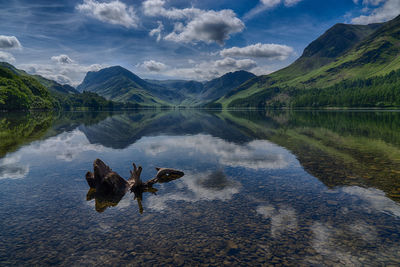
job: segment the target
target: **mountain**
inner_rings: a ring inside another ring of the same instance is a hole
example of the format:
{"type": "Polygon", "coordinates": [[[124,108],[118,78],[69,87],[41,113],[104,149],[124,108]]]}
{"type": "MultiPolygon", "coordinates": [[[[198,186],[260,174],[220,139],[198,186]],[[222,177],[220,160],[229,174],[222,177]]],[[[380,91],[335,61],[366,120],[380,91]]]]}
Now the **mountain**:
{"type": "Polygon", "coordinates": [[[39,109],[53,109],[53,100],[48,89],[31,76],[9,64],[1,61],[0,66],[0,110],[16,110],[39,109]]]}
{"type": "Polygon", "coordinates": [[[4,62],[0,62],[0,110],[8,110],[55,109],[59,110],[84,109],[99,110],[106,109],[137,108],[139,105],[125,104],[109,101],[95,93],[89,92],[80,93],[74,88],[68,85],[62,85],[54,81],[50,80],[38,75],[31,75],[22,70],[16,68],[11,64],[4,62]]]}
{"type": "Polygon", "coordinates": [[[95,92],[109,99],[125,102],[130,101],[141,104],[154,105],[166,105],[170,104],[181,105],[197,105],[204,102],[208,102],[219,98],[249,79],[256,77],[254,74],[244,71],[239,71],[226,74],[221,77],[215,79],[204,83],[195,81],[175,80],[167,80],[163,81],[155,80],[146,80],[142,79],[128,70],[118,66],[106,68],[96,72],[88,72],[82,84],[77,87],[78,91],[88,91],[95,92]]]}
{"type": "Polygon", "coordinates": [[[215,102],[224,107],[277,106],[290,106],[294,100],[300,98],[310,90],[317,95],[312,102],[303,101],[303,106],[320,106],[318,95],[323,93],[325,89],[330,91],[330,99],[329,106],[341,105],[348,106],[364,106],[356,99],[350,99],[346,102],[341,100],[341,96],[346,83],[357,80],[356,84],[361,98],[370,98],[365,103],[370,102],[370,106],[378,106],[382,104],[391,105],[397,101],[393,99],[388,102],[383,95],[396,93],[384,88],[390,85],[370,87],[369,83],[382,83],[382,81],[375,82],[381,78],[391,74],[391,72],[400,69],[400,16],[390,21],[382,24],[360,25],[354,25],[338,24],[334,26],[307,47],[301,57],[288,67],[271,74],[255,78],[240,86],[215,102]]]}
{"type": "Polygon", "coordinates": [[[205,83],[204,88],[200,94],[202,99],[207,100],[214,100],[219,98],[225,95],[231,91],[245,82],[251,79],[257,77],[254,74],[246,71],[237,71],[235,72],[231,72],[205,83]]]}
{"type": "Polygon", "coordinates": [[[155,84],[177,91],[185,96],[184,104],[194,104],[194,105],[215,100],[223,96],[245,82],[257,76],[247,71],[237,71],[235,72],[230,72],[220,77],[206,82],[175,80],[157,81],[159,80],[148,80],[148,82],[155,84]]]}
{"type": "Polygon", "coordinates": [[[168,105],[168,103],[175,103],[183,99],[182,95],[175,91],[159,85],[150,83],[142,79],[128,70],[119,66],[115,66],[107,68],[94,72],[88,72],[82,83],[76,88],[80,91],[88,91],[97,93],[109,99],[124,102],[130,101],[145,105],[168,105]]]}
{"type": "Polygon", "coordinates": [[[204,84],[201,82],[190,80],[189,81],[185,80],[145,80],[152,84],[155,84],[160,86],[165,87],[171,90],[175,90],[180,93],[186,96],[194,96],[200,94],[201,92],[204,88],[204,84]]]}
{"type": "Polygon", "coordinates": [[[35,79],[52,92],[55,93],[61,93],[72,94],[79,93],[75,88],[69,85],[62,85],[52,80],[43,77],[39,75],[31,75],[26,72],[23,70],[18,69],[12,65],[8,63],[4,62],[0,62],[0,67],[3,67],[8,69],[12,72],[18,76],[26,76],[31,77],[35,79]]]}

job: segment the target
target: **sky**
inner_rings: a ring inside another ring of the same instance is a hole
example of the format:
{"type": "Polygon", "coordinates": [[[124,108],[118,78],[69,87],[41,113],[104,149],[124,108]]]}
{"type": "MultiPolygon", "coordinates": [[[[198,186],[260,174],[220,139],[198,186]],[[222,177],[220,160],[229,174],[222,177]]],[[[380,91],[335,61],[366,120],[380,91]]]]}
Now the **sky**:
{"type": "Polygon", "coordinates": [[[297,59],[308,44],[317,38],[336,23],[365,24],[388,21],[400,14],[400,0],[195,0],[189,1],[177,0],[0,0],[0,61],[6,61],[31,74],[38,74],[65,84],[76,85],[80,84],[87,72],[119,64],[143,78],[152,79],[179,79],[204,81],[218,77],[228,72],[240,70],[250,71],[257,75],[267,74],[285,67],[297,59]]]}

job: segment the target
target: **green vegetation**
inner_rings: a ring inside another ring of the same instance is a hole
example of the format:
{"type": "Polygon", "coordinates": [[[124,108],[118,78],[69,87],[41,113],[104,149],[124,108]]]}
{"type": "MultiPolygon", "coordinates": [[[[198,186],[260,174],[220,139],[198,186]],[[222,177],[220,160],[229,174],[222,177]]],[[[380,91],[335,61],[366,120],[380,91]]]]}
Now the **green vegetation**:
{"type": "Polygon", "coordinates": [[[80,93],[72,87],[68,85],[61,85],[54,81],[46,79],[37,75],[32,76],[21,70],[16,69],[15,67],[7,63],[0,63],[0,110],[30,110],[34,109],[47,110],[55,109],[74,110],[78,109],[93,110],[119,109],[126,108],[139,108],[138,104],[128,102],[124,104],[107,100],[95,93],[89,92],[80,93]]]}
{"type": "Polygon", "coordinates": [[[52,98],[46,88],[33,78],[28,76],[19,76],[8,69],[0,66],[0,110],[16,110],[39,109],[53,109],[53,103],[52,98]]]}
{"type": "Polygon", "coordinates": [[[393,80],[382,81],[386,79],[393,79],[400,67],[400,16],[384,24],[374,24],[365,26],[359,25],[351,25],[337,24],[306,48],[303,54],[298,60],[288,67],[266,76],[257,77],[245,83],[217,101],[224,107],[276,107],[289,106],[326,107],[332,106],[343,107],[375,107],[398,106],[398,97],[395,91],[398,90],[398,82],[393,80]]]}
{"type": "Polygon", "coordinates": [[[14,112],[0,113],[0,158],[4,157],[5,154],[15,151],[20,147],[31,142],[57,135],[62,132],[72,130],[80,126],[89,126],[98,123],[114,113],[90,111],[80,112],[28,111],[30,112],[14,112]]]}
{"type": "Polygon", "coordinates": [[[348,185],[353,185],[377,188],[384,191],[387,195],[396,201],[400,201],[400,113],[394,112],[346,112],[336,111],[314,112],[306,111],[302,112],[296,111],[279,112],[273,111],[255,113],[246,111],[236,112],[223,111],[219,116],[223,119],[237,125],[246,135],[269,140],[288,149],[295,155],[305,170],[322,181],[326,186],[333,187],[348,185]]]}
{"type": "Polygon", "coordinates": [[[78,90],[83,91],[83,90],[95,92],[109,99],[122,102],[131,101],[139,104],[143,106],[169,106],[173,105],[188,106],[197,106],[201,104],[215,100],[228,93],[244,82],[252,78],[257,77],[253,74],[245,71],[240,71],[228,73],[220,77],[204,83],[193,81],[171,80],[167,81],[147,80],[142,79],[128,70],[119,66],[115,66],[95,72],[88,72],[82,84],[78,86],[78,90]]]}
{"type": "Polygon", "coordinates": [[[362,79],[346,81],[341,82],[331,87],[323,89],[312,89],[297,93],[293,98],[291,105],[293,107],[358,107],[393,107],[400,108],[400,69],[384,76],[379,76],[363,80],[362,79]]]}
{"type": "Polygon", "coordinates": [[[158,85],[151,84],[140,78],[131,72],[119,66],[106,68],[96,72],[88,72],[81,85],[76,88],[80,91],[88,91],[96,93],[108,99],[121,102],[131,102],[139,104],[142,106],[168,106],[168,103],[174,103],[174,98],[179,98],[179,94],[171,90],[165,90],[165,88],[158,85]]]}
{"type": "Polygon", "coordinates": [[[39,139],[43,137],[46,133],[49,128],[52,124],[53,120],[53,115],[48,112],[38,112],[36,113],[10,113],[6,116],[0,115],[0,158],[2,158],[6,153],[14,151],[22,145],[39,139]]]}

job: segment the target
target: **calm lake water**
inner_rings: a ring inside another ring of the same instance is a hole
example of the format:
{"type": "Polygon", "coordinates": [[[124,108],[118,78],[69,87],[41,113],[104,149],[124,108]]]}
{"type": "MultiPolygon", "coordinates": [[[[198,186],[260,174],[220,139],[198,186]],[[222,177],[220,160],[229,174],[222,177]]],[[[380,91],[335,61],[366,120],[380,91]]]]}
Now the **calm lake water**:
{"type": "Polygon", "coordinates": [[[42,113],[1,113],[0,118],[0,266],[29,265],[190,265],[235,266],[280,264],[297,266],[324,265],[366,266],[400,265],[400,112],[388,112],[293,111],[287,112],[245,111],[202,112],[194,110],[176,111],[135,111],[123,113],[92,112],[79,112],[58,114],[42,113]],[[142,179],[146,181],[156,174],[155,167],[168,167],[185,171],[185,176],[172,182],[154,185],[158,190],[157,194],[145,193],[143,197],[143,214],[139,214],[139,208],[133,194],[127,193],[119,203],[92,199],[85,177],[86,172],[93,170],[93,161],[99,158],[122,176],[128,179],[133,161],[143,167],[142,179]]]}

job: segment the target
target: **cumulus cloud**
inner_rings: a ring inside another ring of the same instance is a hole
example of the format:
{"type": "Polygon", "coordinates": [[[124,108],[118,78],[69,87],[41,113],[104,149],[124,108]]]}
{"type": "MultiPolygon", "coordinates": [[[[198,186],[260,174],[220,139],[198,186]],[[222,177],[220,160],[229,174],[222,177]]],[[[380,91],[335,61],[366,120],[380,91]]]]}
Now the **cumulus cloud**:
{"type": "Polygon", "coordinates": [[[144,14],[148,16],[160,16],[175,20],[184,20],[186,24],[180,22],[175,24],[174,31],[167,35],[165,39],[170,41],[188,43],[192,43],[201,41],[208,43],[215,42],[219,44],[223,44],[225,40],[229,39],[231,35],[243,31],[245,26],[232,10],[223,10],[219,11],[207,10],[203,10],[195,8],[189,8],[181,9],[173,8],[167,9],[163,6],[167,3],[163,0],[148,0],[143,2],[143,6],[144,14]]]}
{"type": "Polygon", "coordinates": [[[261,74],[266,74],[271,72],[271,71],[257,66],[257,64],[254,60],[248,59],[236,59],[228,57],[222,59],[211,61],[204,61],[197,63],[193,60],[189,60],[188,64],[193,64],[192,66],[178,67],[173,68],[168,66],[163,63],[152,60],[146,61],[137,66],[147,71],[158,72],[165,76],[168,76],[172,78],[179,78],[183,77],[186,79],[199,80],[201,81],[213,79],[221,76],[229,72],[233,72],[241,70],[249,71],[254,73],[261,74]]]}
{"type": "Polygon", "coordinates": [[[283,60],[287,59],[290,55],[294,53],[294,48],[285,45],[273,44],[264,44],[258,43],[256,44],[247,46],[242,48],[238,47],[234,47],[226,49],[223,49],[220,53],[221,56],[246,57],[263,58],[283,60]]]}
{"type": "Polygon", "coordinates": [[[257,66],[257,64],[255,61],[248,59],[238,60],[231,58],[228,57],[221,60],[217,60],[214,65],[219,68],[225,68],[241,70],[247,70],[257,66]]]}
{"type": "Polygon", "coordinates": [[[9,53],[1,51],[0,52],[0,62],[6,62],[11,63],[11,64],[15,62],[15,59],[13,55],[9,53]]]}
{"type": "Polygon", "coordinates": [[[142,67],[146,69],[147,71],[154,72],[159,72],[166,69],[168,67],[163,63],[152,60],[148,60],[150,61],[144,61],[142,65],[142,67]]]}
{"type": "Polygon", "coordinates": [[[0,35],[0,49],[10,49],[21,48],[22,46],[18,39],[14,36],[8,36],[0,35]]]}
{"type": "Polygon", "coordinates": [[[17,67],[21,68],[31,74],[37,74],[49,79],[54,80],[61,84],[69,84],[75,86],[79,84],[85,76],[87,72],[92,71],[97,71],[107,66],[105,65],[96,64],[88,65],[82,65],[77,62],[73,61],[71,63],[65,64],[22,64],[17,67]]]}
{"type": "Polygon", "coordinates": [[[161,40],[162,36],[162,31],[164,30],[164,26],[162,22],[160,21],[158,21],[158,27],[154,29],[151,30],[149,34],[152,38],[152,36],[156,36],[157,38],[157,42],[159,42],[161,40]]]}
{"type": "Polygon", "coordinates": [[[292,7],[304,0],[260,0],[259,4],[244,15],[244,19],[247,20],[252,18],[262,12],[276,7],[281,4],[282,4],[286,7],[292,7]]]}
{"type": "Polygon", "coordinates": [[[202,13],[203,11],[199,9],[195,8],[188,8],[180,9],[174,8],[166,9],[164,6],[166,2],[167,1],[161,0],[147,0],[142,3],[143,10],[145,15],[150,16],[162,16],[171,19],[181,19],[193,17],[198,15],[202,13]]]}
{"type": "Polygon", "coordinates": [[[117,0],[109,2],[101,3],[94,0],[84,0],[83,3],[76,6],[77,10],[101,21],[117,25],[121,25],[127,28],[137,28],[139,20],[133,8],[134,7],[129,7],[124,3],[117,0]]]}
{"type": "Polygon", "coordinates": [[[73,61],[69,56],[62,54],[58,56],[52,56],[51,59],[53,61],[60,64],[68,64],[73,63],[73,61]]]}
{"type": "Polygon", "coordinates": [[[364,10],[370,14],[360,16],[352,19],[352,23],[357,24],[367,24],[383,22],[390,20],[394,18],[400,14],[400,1],[396,0],[364,0],[362,4],[366,7],[371,6],[379,6],[375,8],[364,8],[364,10]]]}
{"type": "Polygon", "coordinates": [[[243,59],[239,60],[227,57],[219,60],[211,61],[204,61],[196,64],[193,60],[190,64],[194,64],[194,66],[178,68],[169,68],[162,73],[167,76],[176,77],[185,77],[186,79],[203,80],[208,80],[216,78],[221,76],[229,72],[232,72],[240,70],[244,70],[253,72],[253,70],[257,69],[257,64],[254,60],[248,59],[243,59]]]}
{"type": "Polygon", "coordinates": [[[165,39],[171,41],[187,43],[202,41],[208,43],[215,42],[221,45],[223,44],[225,40],[229,39],[230,35],[236,33],[243,31],[244,25],[242,21],[236,17],[236,14],[231,10],[223,10],[218,12],[214,11],[208,11],[190,21],[186,26],[176,27],[174,31],[166,36],[165,39]]]}

